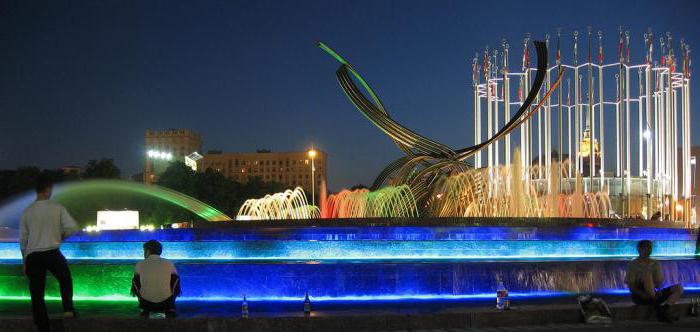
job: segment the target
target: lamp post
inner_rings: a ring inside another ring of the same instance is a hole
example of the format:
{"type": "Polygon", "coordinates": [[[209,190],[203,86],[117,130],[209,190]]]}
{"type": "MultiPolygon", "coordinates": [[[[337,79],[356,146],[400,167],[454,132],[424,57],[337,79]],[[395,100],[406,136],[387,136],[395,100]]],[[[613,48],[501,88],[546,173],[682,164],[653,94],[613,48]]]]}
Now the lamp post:
{"type": "Polygon", "coordinates": [[[317,154],[317,151],[312,147],[307,153],[309,158],[311,159],[311,181],[312,201],[312,205],[315,205],[315,165],[314,161],[317,154]]]}

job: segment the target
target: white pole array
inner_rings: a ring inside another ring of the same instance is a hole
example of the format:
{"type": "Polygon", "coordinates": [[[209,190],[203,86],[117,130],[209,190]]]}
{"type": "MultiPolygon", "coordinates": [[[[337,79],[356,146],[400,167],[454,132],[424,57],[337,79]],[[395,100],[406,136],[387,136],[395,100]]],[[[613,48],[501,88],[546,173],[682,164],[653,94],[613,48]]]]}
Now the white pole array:
{"type": "MultiPolygon", "coordinates": [[[[486,149],[486,164],[480,152],[474,155],[473,162],[475,168],[487,167],[490,183],[511,182],[501,176],[520,176],[527,191],[532,185],[539,194],[570,194],[576,189],[577,177],[583,178],[585,192],[606,191],[611,200],[612,214],[623,217],[656,218],[694,223],[691,157],[690,47],[681,40],[679,53],[674,52],[671,35],[667,33],[655,42],[651,30],[644,34],[644,62],[633,66],[630,51],[630,32],[620,30],[616,62],[604,64],[602,32],[598,31],[598,60],[593,59],[593,32],[588,28],[588,57],[586,63],[579,63],[578,54],[579,33],[574,30],[572,44],[573,52],[568,65],[561,52],[561,31],[557,33],[556,64],[547,69],[543,91],[537,94],[537,102],[553,84],[552,76],[564,71],[562,83],[538,111],[517,129],[486,149]],[[495,171],[499,166],[510,165],[515,148],[520,150],[522,174],[495,171]],[[559,182],[554,185],[554,150],[558,161],[567,163],[556,176],[559,182]],[[604,86],[616,88],[615,95],[604,90],[604,86]],[[605,126],[606,121],[615,127],[605,126]],[[661,50],[654,53],[655,46],[661,50]],[[587,74],[585,84],[583,74],[587,74]]],[[[507,41],[502,40],[501,51],[485,49],[481,62],[478,53],[472,60],[474,144],[478,144],[494,135],[513,115],[512,107],[519,108],[523,103],[535,69],[530,62],[530,34],[523,41],[522,66],[513,70],[509,67],[509,47],[507,41]],[[511,81],[517,85],[518,94],[511,93],[511,81]]],[[[546,34],[545,41],[550,50],[550,36],[546,34]]],[[[494,195],[490,186],[489,195],[494,195]]]]}

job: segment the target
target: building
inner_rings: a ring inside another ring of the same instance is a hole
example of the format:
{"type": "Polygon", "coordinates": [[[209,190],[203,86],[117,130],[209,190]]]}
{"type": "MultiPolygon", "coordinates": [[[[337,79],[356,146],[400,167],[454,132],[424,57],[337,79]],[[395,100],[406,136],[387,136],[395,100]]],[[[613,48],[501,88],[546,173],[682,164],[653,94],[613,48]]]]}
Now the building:
{"type": "Polygon", "coordinates": [[[185,162],[185,157],[193,153],[201,150],[202,142],[200,135],[192,130],[186,129],[149,130],[145,132],[145,159],[143,177],[144,183],[150,184],[155,182],[158,176],[169,166],[170,162],[177,161],[185,162]]]}
{"type": "MultiPolygon", "coordinates": [[[[240,182],[244,182],[253,177],[259,177],[264,181],[272,181],[281,183],[291,189],[299,186],[310,194],[312,190],[311,185],[312,161],[307,151],[293,152],[272,152],[268,150],[259,150],[254,153],[224,153],[220,151],[209,151],[198,163],[198,171],[204,171],[211,169],[220,172],[228,178],[240,182]]],[[[321,191],[321,185],[326,186],[327,162],[327,153],[316,150],[316,154],[313,160],[315,178],[316,182],[314,189],[317,193],[321,191]]]]}
{"type": "Polygon", "coordinates": [[[70,165],[69,166],[65,166],[61,167],[61,170],[64,175],[71,176],[79,177],[83,172],[82,167],[78,166],[70,165]]]}

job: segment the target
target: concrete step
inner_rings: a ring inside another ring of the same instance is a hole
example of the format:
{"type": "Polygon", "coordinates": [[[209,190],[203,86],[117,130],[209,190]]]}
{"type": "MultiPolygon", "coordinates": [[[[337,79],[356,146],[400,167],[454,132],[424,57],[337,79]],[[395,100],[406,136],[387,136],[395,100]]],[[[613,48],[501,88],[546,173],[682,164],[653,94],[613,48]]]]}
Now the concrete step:
{"type": "MultiPolygon", "coordinates": [[[[53,331],[77,332],[88,331],[110,332],[115,331],[288,331],[331,331],[335,332],[350,331],[405,330],[432,329],[458,329],[492,327],[525,326],[541,326],[582,323],[582,318],[576,305],[533,305],[518,307],[505,311],[497,311],[491,308],[473,308],[468,311],[458,310],[450,310],[432,313],[402,314],[383,311],[355,313],[333,313],[315,312],[310,318],[299,315],[272,317],[256,317],[245,319],[237,317],[203,317],[168,319],[153,319],[102,317],[83,317],[73,320],[52,319],[53,331]]],[[[627,303],[611,305],[615,321],[644,320],[655,319],[655,315],[642,314],[648,308],[640,308],[627,303]]],[[[0,318],[0,331],[31,331],[34,323],[28,318],[0,318]]],[[[689,303],[681,303],[672,308],[676,313],[684,317],[688,316],[690,307],[689,303]]]]}

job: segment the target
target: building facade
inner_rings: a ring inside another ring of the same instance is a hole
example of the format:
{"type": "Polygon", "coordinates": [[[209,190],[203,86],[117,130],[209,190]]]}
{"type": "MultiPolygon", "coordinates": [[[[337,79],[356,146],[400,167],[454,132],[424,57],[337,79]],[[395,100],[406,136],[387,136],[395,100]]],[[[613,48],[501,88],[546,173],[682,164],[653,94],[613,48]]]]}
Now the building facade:
{"type": "Polygon", "coordinates": [[[313,162],[307,151],[295,152],[271,152],[267,150],[260,150],[254,153],[223,153],[219,151],[209,151],[198,163],[198,171],[204,171],[211,169],[220,172],[228,178],[240,182],[245,182],[254,177],[259,177],[264,181],[272,181],[281,183],[290,189],[301,187],[309,194],[312,190],[312,163],[314,167],[315,185],[314,189],[318,194],[322,185],[325,187],[327,170],[327,153],[317,150],[313,162]]]}
{"type": "Polygon", "coordinates": [[[195,152],[200,152],[202,145],[201,135],[189,129],[178,129],[152,130],[148,129],[145,134],[145,160],[143,176],[144,183],[151,184],[155,182],[160,174],[169,166],[170,162],[177,161],[185,162],[185,157],[195,152]]]}

